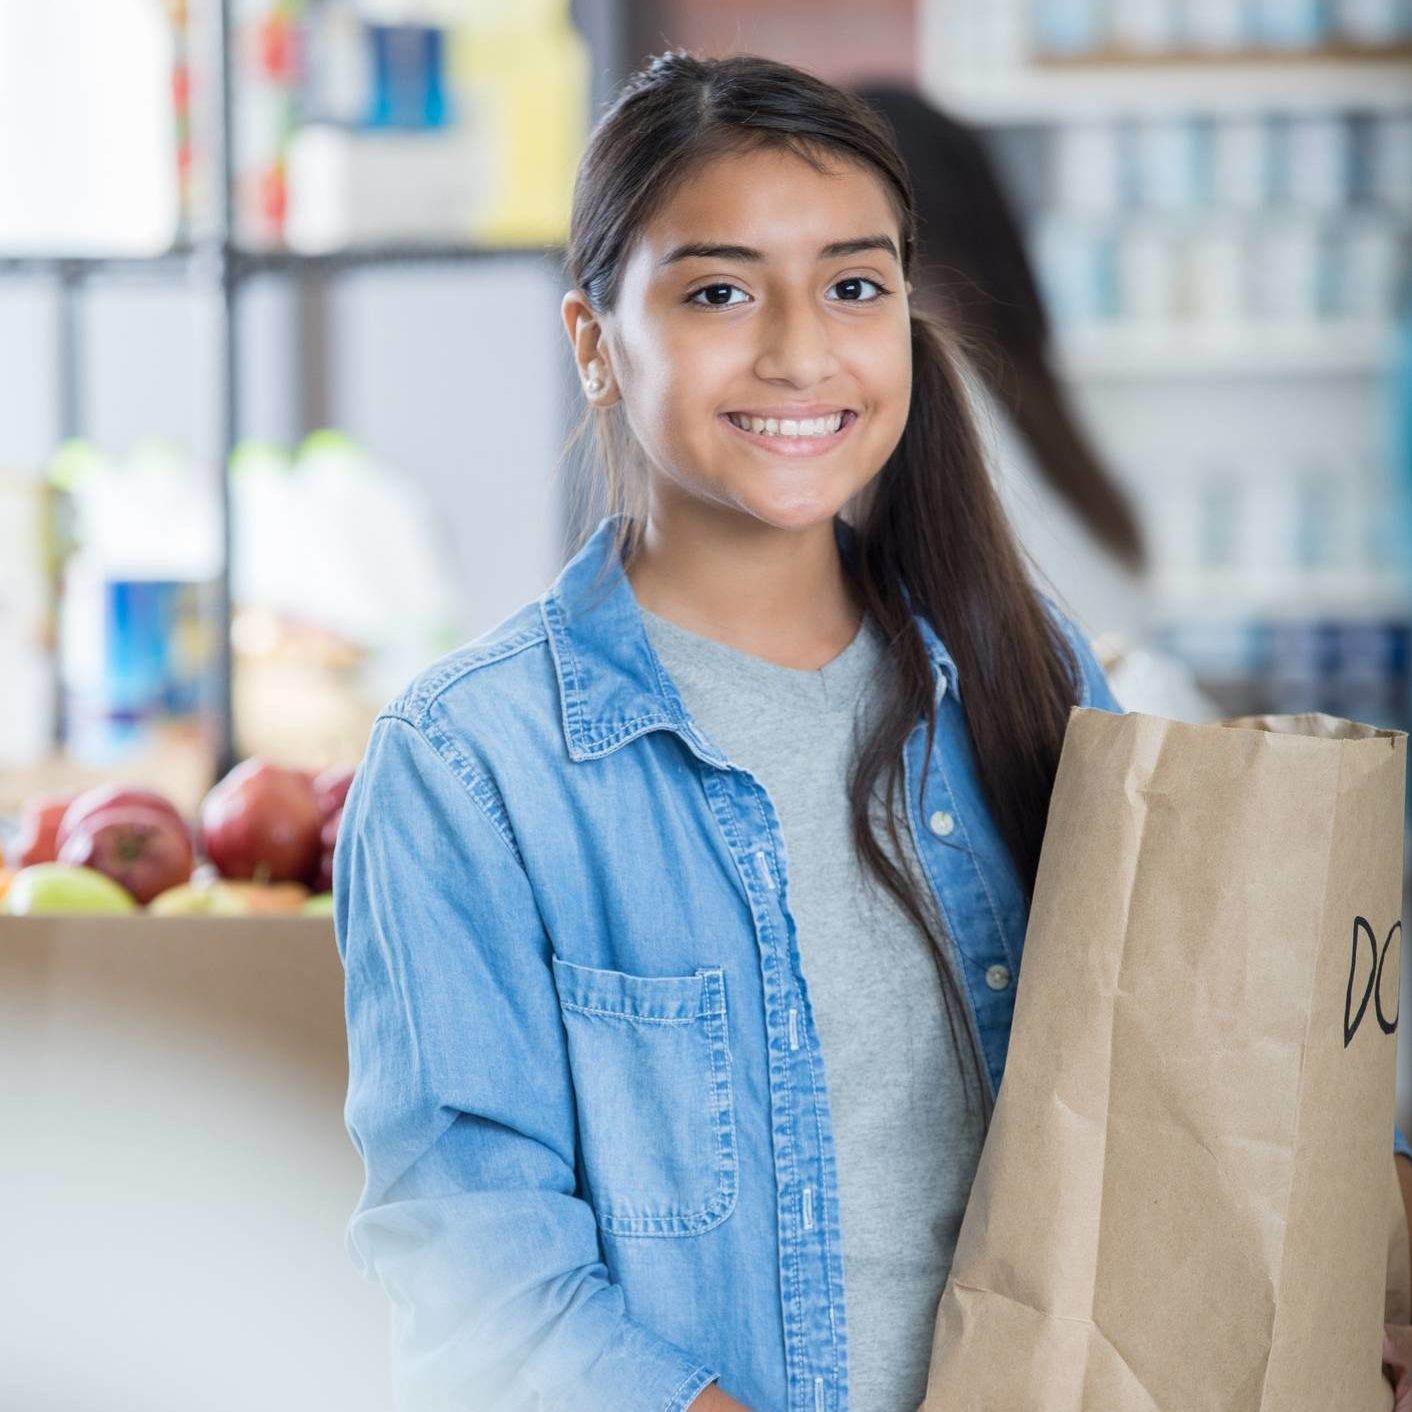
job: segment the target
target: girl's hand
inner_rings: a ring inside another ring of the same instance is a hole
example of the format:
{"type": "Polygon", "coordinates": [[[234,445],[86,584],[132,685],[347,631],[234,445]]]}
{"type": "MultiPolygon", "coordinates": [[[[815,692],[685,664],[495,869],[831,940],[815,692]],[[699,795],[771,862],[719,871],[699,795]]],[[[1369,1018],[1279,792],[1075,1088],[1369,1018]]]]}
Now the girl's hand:
{"type": "Polygon", "coordinates": [[[1412,1326],[1386,1324],[1383,1340],[1383,1370],[1385,1376],[1394,1388],[1395,1397],[1393,1412],[1412,1412],[1412,1326]]]}

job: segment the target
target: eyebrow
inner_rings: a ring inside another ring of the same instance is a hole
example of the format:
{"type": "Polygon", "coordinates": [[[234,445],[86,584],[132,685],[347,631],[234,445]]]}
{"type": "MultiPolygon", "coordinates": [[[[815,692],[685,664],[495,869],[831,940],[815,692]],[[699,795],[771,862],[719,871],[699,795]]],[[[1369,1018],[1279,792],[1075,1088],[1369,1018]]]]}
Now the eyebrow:
{"type": "MultiPolygon", "coordinates": [[[[761,262],[767,258],[763,251],[740,245],[688,242],[673,249],[659,261],[659,268],[689,258],[702,258],[750,262],[761,262]]],[[[837,258],[877,250],[888,252],[901,263],[896,244],[885,232],[830,243],[820,247],[818,259],[837,258]]]]}

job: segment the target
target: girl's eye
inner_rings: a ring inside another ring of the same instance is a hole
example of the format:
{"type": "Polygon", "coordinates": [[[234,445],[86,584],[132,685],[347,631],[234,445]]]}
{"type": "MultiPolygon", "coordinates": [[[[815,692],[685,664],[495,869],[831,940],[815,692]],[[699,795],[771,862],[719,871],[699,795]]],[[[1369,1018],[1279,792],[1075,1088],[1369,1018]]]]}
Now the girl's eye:
{"type": "Polygon", "coordinates": [[[832,288],[838,288],[846,286],[871,285],[879,292],[873,296],[864,298],[848,297],[841,302],[872,302],[884,296],[890,292],[879,282],[867,277],[855,276],[845,278],[836,282],[832,288]]]}
{"type": "MultiPolygon", "coordinates": [[[[890,293],[879,281],[867,277],[853,276],[836,281],[831,288],[871,286],[878,292],[873,295],[864,297],[851,294],[835,302],[874,302],[890,293]]],[[[688,296],[686,302],[702,307],[725,308],[734,306],[735,301],[712,298],[702,301],[700,295],[713,295],[721,291],[732,291],[743,294],[739,287],[728,283],[716,283],[698,289],[688,296]]]]}
{"type": "Polygon", "coordinates": [[[729,301],[707,300],[703,305],[697,297],[703,294],[713,294],[721,290],[745,293],[739,287],[724,283],[711,284],[695,291],[688,297],[687,302],[699,304],[703,307],[730,307],[729,301]]]}

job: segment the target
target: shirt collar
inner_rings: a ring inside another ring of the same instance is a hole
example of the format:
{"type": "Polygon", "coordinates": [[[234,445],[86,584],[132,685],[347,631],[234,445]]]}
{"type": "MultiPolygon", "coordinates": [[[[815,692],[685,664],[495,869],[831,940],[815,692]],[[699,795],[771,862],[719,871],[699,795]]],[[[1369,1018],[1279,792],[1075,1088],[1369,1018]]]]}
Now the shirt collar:
{"type": "MultiPolygon", "coordinates": [[[[562,722],[570,757],[577,761],[603,756],[648,730],[667,727],[682,735],[700,758],[721,768],[730,764],[717,747],[697,728],[651,646],[642,623],[641,610],[620,560],[608,561],[623,512],[606,515],[539,599],[560,689],[562,722]]],[[[937,678],[938,697],[944,688],[958,694],[955,662],[924,614],[914,616],[937,678]]],[[[837,516],[833,522],[841,554],[852,564],[858,532],[837,516]]],[[[902,594],[910,610],[912,602],[904,584],[902,594]]]]}

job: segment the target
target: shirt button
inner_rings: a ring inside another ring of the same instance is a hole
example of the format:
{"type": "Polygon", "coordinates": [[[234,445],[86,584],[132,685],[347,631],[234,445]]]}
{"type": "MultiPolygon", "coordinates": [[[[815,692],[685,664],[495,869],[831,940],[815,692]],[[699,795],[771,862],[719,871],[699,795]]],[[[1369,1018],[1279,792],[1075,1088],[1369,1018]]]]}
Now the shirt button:
{"type": "Polygon", "coordinates": [[[989,967],[986,972],[985,977],[988,986],[993,990],[1003,990],[1010,984],[1011,976],[1010,970],[1004,964],[996,964],[989,967]]]}
{"type": "Polygon", "coordinates": [[[944,810],[937,810],[930,815],[928,822],[930,830],[938,836],[945,836],[950,834],[954,827],[954,820],[952,815],[944,810]]]}

